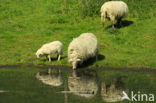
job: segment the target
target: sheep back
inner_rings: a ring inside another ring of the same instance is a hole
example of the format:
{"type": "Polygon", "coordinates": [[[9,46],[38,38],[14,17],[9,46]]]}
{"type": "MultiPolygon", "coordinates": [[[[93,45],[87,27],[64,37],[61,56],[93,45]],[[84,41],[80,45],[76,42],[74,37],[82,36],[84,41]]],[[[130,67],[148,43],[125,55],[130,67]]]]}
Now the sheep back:
{"type": "Polygon", "coordinates": [[[91,57],[95,56],[98,50],[97,43],[97,39],[93,33],[84,33],[82,34],[78,37],[74,39],[73,40],[69,45],[68,50],[68,58],[71,59],[75,57],[77,57],[77,59],[81,59],[81,63],[82,62],[87,59],[91,57]]]}
{"type": "Polygon", "coordinates": [[[62,53],[62,46],[63,46],[61,42],[59,41],[53,41],[55,42],[51,42],[43,45],[42,46],[38,51],[42,52],[43,54],[47,54],[60,53],[58,54],[62,53]]]}
{"type": "Polygon", "coordinates": [[[122,1],[109,1],[105,3],[104,3],[101,8],[101,16],[104,16],[105,18],[110,17],[110,19],[113,15],[114,19],[123,18],[121,17],[126,17],[128,14],[128,8],[127,4],[122,1]]]}

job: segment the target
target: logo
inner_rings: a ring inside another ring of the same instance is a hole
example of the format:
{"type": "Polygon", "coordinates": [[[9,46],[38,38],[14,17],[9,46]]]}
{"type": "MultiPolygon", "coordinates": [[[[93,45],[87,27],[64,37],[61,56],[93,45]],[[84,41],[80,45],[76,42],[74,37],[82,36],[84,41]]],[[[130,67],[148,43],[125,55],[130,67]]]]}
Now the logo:
{"type": "Polygon", "coordinates": [[[139,91],[136,93],[135,94],[132,90],[131,93],[131,99],[125,91],[122,92],[123,94],[122,100],[125,100],[126,99],[130,101],[154,101],[154,94],[143,94],[139,91]]]}

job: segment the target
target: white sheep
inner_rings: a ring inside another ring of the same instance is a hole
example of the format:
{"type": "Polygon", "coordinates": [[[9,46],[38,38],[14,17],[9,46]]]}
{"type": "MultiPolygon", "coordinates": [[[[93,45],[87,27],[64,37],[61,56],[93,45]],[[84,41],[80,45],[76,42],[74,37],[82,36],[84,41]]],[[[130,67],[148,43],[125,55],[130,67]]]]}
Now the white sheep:
{"type": "Polygon", "coordinates": [[[105,3],[104,3],[101,8],[101,19],[103,27],[103,31],[104,29],[104,23],[106,18],[110,20],[111,22],[112,28],[114,28],[114,21],[116,18],[118,25],[119,23],[121,27],[121,20],[122,18],[127,16],[128,14],[128,8],[127,4],[122,1],[109,1],[105,3]]]}
{"type": "Polygon", "coordinates": [[[83,62],[84,61],[91,57],[97,56],[96,57],[97,60],[98,52],[98,45],[96,36],[92,33],[84,33],[82,34],[78,37],[72,40],[73,41],[69,44],[68,51],[68,58],[69,62],[71,62],[74,70],[75,69],[76,69],[78,64],[82,64],[83,62]]]}
{"type": "Polygon", "coordinates": [[[58,55],[58,60],[60,60],[62,52],[63,46],[63,44],[59,41],[52,41],[54,42],[47,43],[43,45],[42,46],[39,50],[38,48],[38,51],[36,53],[37,58],[40,58],[42,56],[46,56],[49,60],[49,62],[51,62],[51,58],[50,55],[53,54],[57,53],[58,55]]]}

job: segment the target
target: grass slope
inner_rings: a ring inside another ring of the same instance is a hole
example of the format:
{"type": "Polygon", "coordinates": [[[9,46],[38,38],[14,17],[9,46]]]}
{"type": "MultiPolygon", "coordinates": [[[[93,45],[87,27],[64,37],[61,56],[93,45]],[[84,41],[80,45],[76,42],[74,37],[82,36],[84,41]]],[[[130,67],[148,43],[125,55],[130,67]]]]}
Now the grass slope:
{"type": "Polygon", "coordinates": [[[77,0],[69,0],[66,4],[59,0],[19,0],[1,0],[0,3],[0,61],[0,65],[13,64],[23,63],[24,64],[32,63],[37,65],[41,64],[50,65],[70,65],[67,61],[67,49],[70,42],[73,38],[85,32],[93,32],[98,38],[101,58],[99,61],[92,63],[92,65],[109,66],[131,66],[136,67],[140,66],[149,67],[155,68],[156,66],[156,31],[156,26],[155,9],[154,0],[150,0],[145,4],[146,0],[138,1],[136,2],[128,0],[124,0],[129,6],[130,13],[128,17],[123,20],[124,27],[113,30],[110,26],[110,22],[106,21],[105,28],[106,28],[103,32],[101,24],[99,10],[103,1],[97,0],[99,1],[94,4],[98,4],[98,8],[94,10],[95,5],[89,0],[92,3],[88,4],[80,2],[78,5],[77,0]],[[34,54],[41,45],[48,42],[54,41],[55,40],[60,40],[64,45],[64,51],[62,60],[58,62],[54,61],[50,63],[43,58],[39,60],[37,60],[34,54]],[[89,8],[85,8],[86,5],[89,8]]]}

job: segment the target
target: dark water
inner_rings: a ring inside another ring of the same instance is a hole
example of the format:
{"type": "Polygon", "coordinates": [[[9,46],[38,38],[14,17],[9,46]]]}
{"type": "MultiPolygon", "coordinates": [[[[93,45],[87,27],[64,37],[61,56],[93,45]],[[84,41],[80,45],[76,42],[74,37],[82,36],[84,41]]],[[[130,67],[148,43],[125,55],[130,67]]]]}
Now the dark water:
{"type": "Polygon", "coordinates": [[[155,101],[156,89],[156,71],[148,69],[126,69],[94,68],[82,68],[77,70],[73,70],[67,67],[43,67],[45,68],[37,67],[20,67],[1,67],[0,72],[0,103],[95,103],[116,102],[127,103],[132,102],[136,102],[147,103],[155,101]]]}

